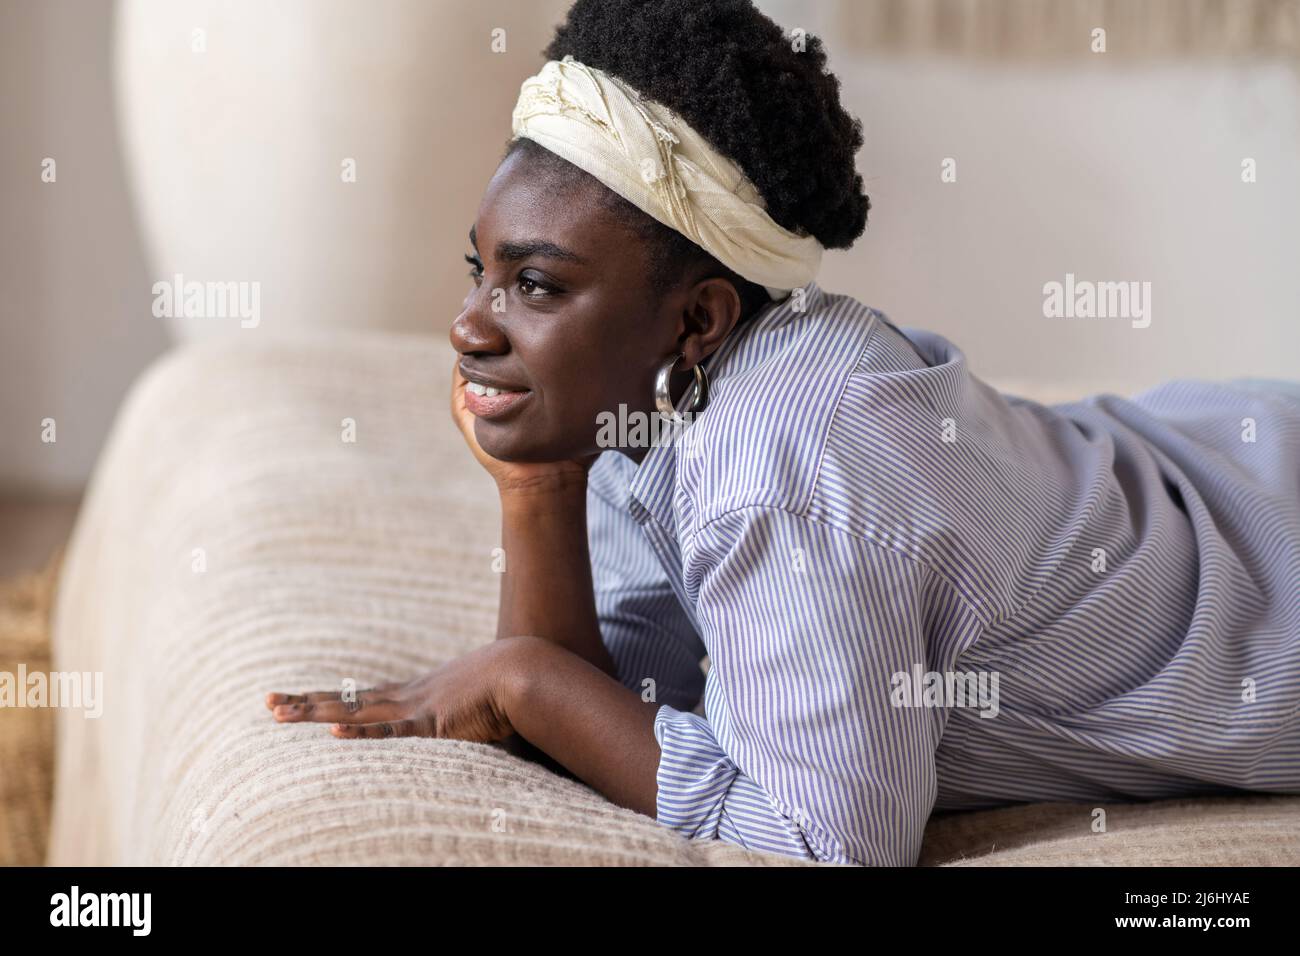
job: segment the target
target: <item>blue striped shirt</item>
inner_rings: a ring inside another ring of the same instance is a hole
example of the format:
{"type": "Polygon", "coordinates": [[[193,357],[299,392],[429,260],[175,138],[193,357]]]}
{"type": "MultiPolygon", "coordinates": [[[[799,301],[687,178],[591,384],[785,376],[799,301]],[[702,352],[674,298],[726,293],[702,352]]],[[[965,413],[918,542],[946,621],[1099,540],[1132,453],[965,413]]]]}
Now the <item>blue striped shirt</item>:
{"type": "Polygon", "coordinates": [[[615,449],[601,454],[590,471],[588,516],[594,591],[602,634],[623,682],[657,701],[657,819],[685,835],[825,861],[867,865],[914,865],[931,811],[1049,800],[1096,802],[1239,791],[1300,791],[1300,393],[1223,383],[1173,381],[1128,399],[1106,394],[1052,407],[998,393],[970,373],[961,350],[936,333],[895,327],[882,313],[811,283],[799,310],[791,299],[771,304],[733,332],[706,364],[713,390],[708,408],[673,442],[652,446],[639,465],[615,449]]]}

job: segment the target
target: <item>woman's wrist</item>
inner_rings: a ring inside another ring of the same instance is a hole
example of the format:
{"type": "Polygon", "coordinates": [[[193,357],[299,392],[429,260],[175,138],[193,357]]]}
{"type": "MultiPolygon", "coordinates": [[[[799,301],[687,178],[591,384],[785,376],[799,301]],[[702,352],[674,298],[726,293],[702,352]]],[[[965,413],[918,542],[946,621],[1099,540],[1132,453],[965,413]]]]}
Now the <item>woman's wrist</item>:
{"type": "Polygon", "coordinates": [[[497,639],[497,644],[502,645],[506,663],[501,670],[500,683],[497,689],[500,705],[508,717],[516,714],[530,694],[532,682],[547,671],[547,662],[555,662],[561,650],[551,642],[537,636],[525,635],[514,635],[497,639]]]}
{"type": "Polygon", "coordinates": [[[586,475],[566,475],[537,476],[522,480],[513,479],[508,482],[498,482],[498,492],[504,513],[518,512],[528,514],[543,510],[568,510],[576,507],[585,508],[587,489],[586,475]]]}
{"type": "Polygon", "coordinates": [[[638,693],[578,655],[539,637],[518,636],[502,639],[508,643],[507,663],[500,687],[500,704],[514,733],[576,777],[616,803],[652,817],[656,815],[657,771],[660,753],[652,728],[658,706],[644,702],[638,693]]]}

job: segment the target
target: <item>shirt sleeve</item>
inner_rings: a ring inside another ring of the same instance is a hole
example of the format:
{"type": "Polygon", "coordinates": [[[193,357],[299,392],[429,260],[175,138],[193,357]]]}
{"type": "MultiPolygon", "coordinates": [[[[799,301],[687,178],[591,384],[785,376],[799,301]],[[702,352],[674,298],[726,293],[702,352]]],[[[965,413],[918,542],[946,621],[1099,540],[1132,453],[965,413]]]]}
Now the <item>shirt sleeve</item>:
{"type": "Polygon", "coordinates": [[[595,603],[602,639],[615,664],[620,683],[654,701],[687,711],[695,709],[704,690],[704,672],[701,665],[706,650],[643,532],[631,514],[607,498],[608,491],[592,485],[588,495],[588,533],[595,603]]]}
{"type": "Polygon", "coordinates": [[[778,508],[748,507],[724,515],[700,529],[687,562],[687,583],[698,587],[697,615],[712,660],[705,697],[708,719],[664,705],[655,716],[654,731],[662,752],[657,772],[657,818],[689,838],[715,838],[754,849],[857,865],[915,865],[937,790],[935,757],[945,709],[892,705],[893,675],[929,669],[926,620],[958,620],[960,600],[923,566],[887,548],[778,508]]]}

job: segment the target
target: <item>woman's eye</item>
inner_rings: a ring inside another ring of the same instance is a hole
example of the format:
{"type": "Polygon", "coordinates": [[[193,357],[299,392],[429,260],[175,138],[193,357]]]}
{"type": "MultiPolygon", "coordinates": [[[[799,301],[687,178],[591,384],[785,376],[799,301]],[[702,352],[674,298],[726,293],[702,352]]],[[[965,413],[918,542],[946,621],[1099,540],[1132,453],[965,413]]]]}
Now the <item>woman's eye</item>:
{"type": "MultiPolygon", "coordinates": [[[[555,287],[533,276],[525,274],[520,276],[517,281],[521,291],[526,297],[542,298],[553,294],[557,291],[555,287]]],[[[478,285],[484,279],[484,267],[482,261],[477,255],[465,254],[464,259],[472,267],[468,274],[478,285]]]]}
{"type": "Polygon", "coordinates": [[[531,297],[544,297],[553,293],[554,289],[550,286],[533,277],[526,275],[521,275],[518,281],[519,286],[524,295],[531,297]]]}
{"type": "Polygon", "coordinates": [[[483,275],[483,263],[475,256],[465,254],[464,258],[472,267],[468,275],[476,280],[480,280],[483,275]]]}

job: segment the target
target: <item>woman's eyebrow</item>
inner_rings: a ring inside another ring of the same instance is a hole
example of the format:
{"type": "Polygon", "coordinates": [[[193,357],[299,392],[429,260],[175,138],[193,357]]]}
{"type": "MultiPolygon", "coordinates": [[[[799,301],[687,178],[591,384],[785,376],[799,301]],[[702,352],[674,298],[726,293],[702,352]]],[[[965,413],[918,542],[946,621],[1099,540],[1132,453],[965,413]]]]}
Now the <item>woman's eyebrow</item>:
{"type": "MultiPolygon", "coordinates": [[[[587,260],[571,250],[547,240],[531,239],[516,241],[501,241],[496,248],[496,258],[501,261],[517,261],[534,255],[585,264],[587,260]]],[[[469,239],[473,248],[477,251],[476,226],[470,226],[469,239]]]]}

